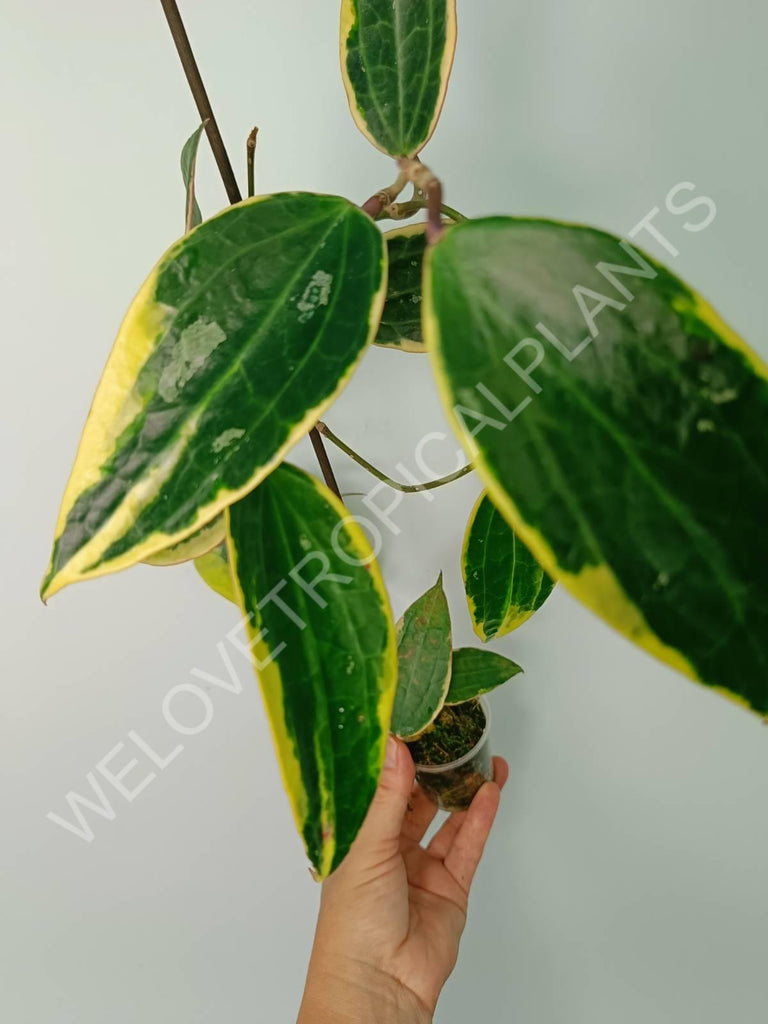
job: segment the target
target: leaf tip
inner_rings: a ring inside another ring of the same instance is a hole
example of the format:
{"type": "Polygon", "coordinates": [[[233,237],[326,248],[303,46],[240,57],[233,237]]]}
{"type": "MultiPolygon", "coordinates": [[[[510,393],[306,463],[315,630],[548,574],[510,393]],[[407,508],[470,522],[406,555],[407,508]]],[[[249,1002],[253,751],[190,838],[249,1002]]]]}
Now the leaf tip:
{"type": "Polygon", "coordinates": [[[473,619],[472,624],[474,633],[484,645],[494,638],[496,631],[487,632],[483,623],[473,619]]]}
{"type": "Polygon", "coordinates": [[[39,597],[42,603],[47,606],[48,600],[55,591],[52,587],[52,584],[55,577],[50,569],[48,570],[42,580],[38,591],[39,597]]]}
{"type": "Polygon", "coordinates": [[[70,584],[77,581],[80,577],[67,572],[66,567],[56,570],[50,568],[43,579],[39,589],[39,595],[43,604],[47,605],[49,599],[70,584]]]}

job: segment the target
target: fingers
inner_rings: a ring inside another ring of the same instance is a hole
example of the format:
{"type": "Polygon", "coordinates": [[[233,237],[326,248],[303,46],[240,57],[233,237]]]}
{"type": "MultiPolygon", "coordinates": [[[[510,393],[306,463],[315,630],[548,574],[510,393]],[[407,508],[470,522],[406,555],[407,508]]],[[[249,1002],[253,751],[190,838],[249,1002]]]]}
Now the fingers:
{"type": "Polygon", "coordinates": [[[390,735],[387,741],[385,760],[378,788],[353,847],[355,860],[372,859],[377,862],[398,851],[401,832],[414,780],[414,767],[410,753],[404,743],[390,735]]]}
{"type": "Polygon", "coordinates": [[[466,893],[468,893],[499,806],[500,790],[496,783],[486,783],[475,796],[443,861],[445,867],[466,893]]]}
{"type": "MultiPolygon", "coordinates": [[[[466,818],[468,811],[452,813],[432,839],[427,847],[428,853],[441,860],[445,858],[466,818]]],[[[493,757],[494,781],[500,790],[505,786],[509,772],[508,763],[501,757],[493,757]]]]}
{"type": "Polygon", "coordinates": [[[494,756],[493,759],[494,781],[498,786],[501,791],[509,778],[509,766],[506,760],[502,757],[494,756]]]}
{"type": "Polygon", "coordinates": [[[433,820],[438,809],[435,803],[425,794],[418,784],[411,792],[407,813],[403,822],[402,837],[406,840],[419,844],[433,820]]]}

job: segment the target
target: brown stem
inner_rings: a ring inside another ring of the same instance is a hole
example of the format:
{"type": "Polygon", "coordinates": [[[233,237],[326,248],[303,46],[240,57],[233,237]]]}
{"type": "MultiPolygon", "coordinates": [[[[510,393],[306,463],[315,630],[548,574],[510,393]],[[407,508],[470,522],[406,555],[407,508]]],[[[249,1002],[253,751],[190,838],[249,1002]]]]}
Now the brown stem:
{"type": "Polygon", "coordinates": [[[441,214],[442,200],[442,185],[437,178],[433,178],[427,192],[427,224],[426,235],[428,244],[434,244],[442,237],[444,230],[441,214]]]}
{"type": "Polygon", "coordinates": [[[381,193],[376,193],[367,200],[361,205],[361,209],[373,219],[375,220],[380,214],[386,204],[383,199],[381,193]]]}
{"type": "Polygon", "coordinates": [[[362,204],[361,209],[375,220],[385,208],[391,205],[397,198],[407,183],[408,179],[407,174],[402,170],[393,184],[377,192],[362,204]]]}
{"type": "MultiPolygon", "coordinates": [[[[231,203],[239,203],[242,198],[235,176],[191,47],[176,0],[160,0],[173,40],[201,119],[205,123],[206,131],[219,172],[231,203]]],[[[327,486],[340,498],[340,491],[321,438],[316,428],[311,428],[310,437],[327,486]]]]}
{"type": "Polygon", "coordinates": [[[176,0],[160,0],[178,54],[201,119],[205,124],[207,136],[230,202],[235,203],[240,202],[242,197],[209,100],[177,5],[176,0]]]}
{"type": "Polygon", "coordinates": [[[401,158],[398,163],[402,171],[418,190],[426,195],[428,217],[426,234],[428,243],[433,244],[441,238],[444,232],[444,228],[441,217],[442,197],[442,186],[439,180],[428,167],[416,158],[401,158]]]}
{"type": "MultiPolygon", "coordinates": [[[[391,204],[383,210],[377,219],[381,220],[388,219],[400,221],[410,218],[420,211],[426,209],[428,204],[425,200],[411,200],[391,204]]],[[[441,207],[441,214],[456,223],[469,219],[455,209],[443,203],[441,207]]]]}
{"type": "Polygon", "coordinates": [[[253,197],[255,193],[255,154],[258,131],[258,126],[255,126],[252,130],[247,139],[246,145],[247,157],[247,194],[249,198],[253,197]]]}
{"type": "Polygon", "coordinates": [[[326,450],[320,433],[315,426],[310,432],[310,439],[325,480],[327,485],[332,492],[341,500],[341,494],[326,450]]]}

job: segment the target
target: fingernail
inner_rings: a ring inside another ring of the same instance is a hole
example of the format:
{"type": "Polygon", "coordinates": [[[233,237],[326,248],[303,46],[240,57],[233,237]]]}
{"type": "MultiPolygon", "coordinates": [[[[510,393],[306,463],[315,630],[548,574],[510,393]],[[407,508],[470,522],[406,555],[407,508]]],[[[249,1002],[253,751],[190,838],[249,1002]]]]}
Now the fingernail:
{"type": "Polygon", "coordinates": [[[394,736],[389,735],[386,746],[384,767],[392,770],[396,764],[398,752],[398,743],[394,736]]]}

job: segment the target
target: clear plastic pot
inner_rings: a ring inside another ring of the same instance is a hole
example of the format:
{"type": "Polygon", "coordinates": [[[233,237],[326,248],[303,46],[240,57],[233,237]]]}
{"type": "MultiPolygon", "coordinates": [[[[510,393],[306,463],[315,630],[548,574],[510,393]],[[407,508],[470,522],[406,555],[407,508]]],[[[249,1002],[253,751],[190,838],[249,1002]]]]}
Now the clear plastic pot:
{"type": "Polygon", "coordinates": [[[485,727],[480,739],[469,751],[456,760],[444,764],[434,765],[426,765],[416,764],[416,779],[423,791],[442,809],[450,812],[455,811],[466,810],[475,794],[485,782],[493,780],[493,769],[490,736],[491,715],[489,705],[485,698],[480,698],[480,705],[485,718],[485,727]]]}

